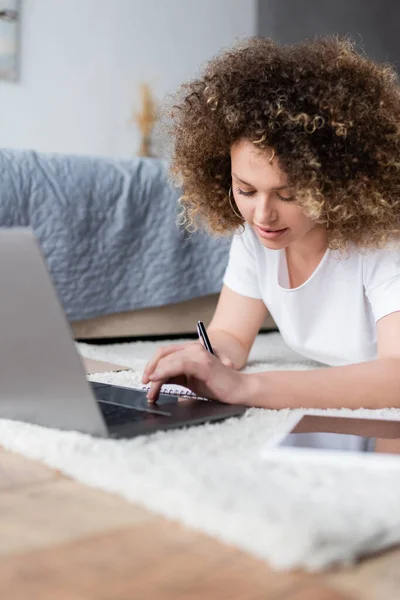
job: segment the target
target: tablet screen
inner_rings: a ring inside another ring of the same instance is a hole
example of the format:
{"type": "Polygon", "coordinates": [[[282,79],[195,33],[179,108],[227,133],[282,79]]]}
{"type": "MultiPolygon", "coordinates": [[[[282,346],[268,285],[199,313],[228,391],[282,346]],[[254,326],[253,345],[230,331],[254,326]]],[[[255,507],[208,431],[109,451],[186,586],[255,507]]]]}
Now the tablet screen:
{"type": "Polygon", "coordinates": [[[330,450],[363,453],[369,452],[391,454],[400,454],[400,421],[366,419],[326,416],[305,415],[294,427],[291,432],[282,439],[278,445],[280,447],[287,447],[324,450],[330,450]]]}

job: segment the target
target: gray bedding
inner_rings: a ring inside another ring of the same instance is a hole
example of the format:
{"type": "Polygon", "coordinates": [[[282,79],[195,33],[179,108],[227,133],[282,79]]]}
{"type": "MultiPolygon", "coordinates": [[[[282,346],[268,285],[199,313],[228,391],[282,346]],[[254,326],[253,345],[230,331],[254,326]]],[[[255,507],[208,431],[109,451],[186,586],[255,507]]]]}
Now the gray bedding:
{"type": "Polygon", "coordinates": [[[70,321],[139,308],[157,306],[186,300],[220,291],[231,239],[226,237],[214,238],[204,233],[188,234],[179,230],[176,224],[177,206],[180,191],[169,184],[167,164],[163,160],[142,158],[116,159],[38,153],[33,151],[0,150],[0,227],[28,226],[32,228],[40,243],[60,298],[70,321]]]}

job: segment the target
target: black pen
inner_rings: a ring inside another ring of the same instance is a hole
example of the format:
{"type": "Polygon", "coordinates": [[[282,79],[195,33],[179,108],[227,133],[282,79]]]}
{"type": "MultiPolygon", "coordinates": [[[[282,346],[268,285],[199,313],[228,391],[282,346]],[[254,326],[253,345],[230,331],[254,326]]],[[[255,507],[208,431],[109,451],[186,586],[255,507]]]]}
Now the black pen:
{"type": "Polygon", "coordinates": [[[203,322],[198,320],[197,325],[197,330],[199,338],[201,339],[204,345],[204,346],[208,352],[214,355],[214,352],[211,344],[207,334],[206,329],[203,322]]]}

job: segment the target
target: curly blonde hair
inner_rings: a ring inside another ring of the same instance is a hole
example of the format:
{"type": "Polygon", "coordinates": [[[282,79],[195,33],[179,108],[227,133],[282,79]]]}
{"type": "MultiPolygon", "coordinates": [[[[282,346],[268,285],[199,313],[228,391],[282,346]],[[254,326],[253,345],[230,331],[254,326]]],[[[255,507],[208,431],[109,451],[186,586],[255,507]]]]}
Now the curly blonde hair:
{"type": "Polygon", "coordinates": [[[389,64],[378,64],[356,52],[354,43],[349,37],[328,36],[305,41],[295,45],[282,45],[265,38],[249,38],[209,61],[200,77],[184,84],[172,98],[173,106],[167,113],[167,127],[173,141],[171,173],[183,187],[181,201],[184,226],[190,230],[196,229],[200,220],[213,233],[232,233],[241,222],[230,207],[228,193],[231,182],[230,150],[233,143],[241,139],[252,141],[257,149],[275,151],[281,168],[298,191],[297,200],[305,214],[328,229],[329,248],[342,250],[351,242],[361,248],[381,248],[391,239],[399,239],[400,193],[400,98],[397,74],[389,64]]]}

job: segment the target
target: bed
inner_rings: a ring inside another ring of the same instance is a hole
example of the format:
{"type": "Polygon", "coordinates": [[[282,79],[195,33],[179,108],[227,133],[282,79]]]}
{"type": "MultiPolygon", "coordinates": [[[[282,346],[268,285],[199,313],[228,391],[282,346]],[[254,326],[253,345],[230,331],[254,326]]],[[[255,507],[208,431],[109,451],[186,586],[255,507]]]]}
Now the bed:
{"type": "MultiPolygon", "coordinates": [[[[31,150],[0,149],[0,227],[30,227],[35,233],[75,337],[85,339],[164,335],[194,332],[196,320],[209,321],[215,307],[228,257],[231,238],[227,236],[212,236],[200,231],[190,235],[177,226],[180,190],[170,183],[167,161],[153,158],[114,158],[41,153],[31,150]]],[[[268,318],[264,327],[273,327],[273,322],[268,318]]]]}

